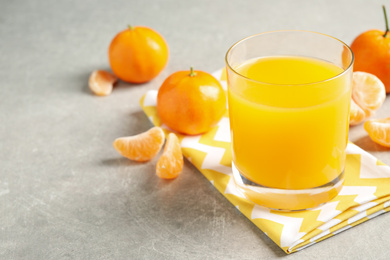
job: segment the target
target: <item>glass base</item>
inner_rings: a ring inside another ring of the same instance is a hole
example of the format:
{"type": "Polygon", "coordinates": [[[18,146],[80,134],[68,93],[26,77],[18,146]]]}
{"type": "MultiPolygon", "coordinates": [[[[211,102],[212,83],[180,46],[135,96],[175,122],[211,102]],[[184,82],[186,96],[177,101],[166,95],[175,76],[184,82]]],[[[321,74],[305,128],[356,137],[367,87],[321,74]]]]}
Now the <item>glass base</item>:
{"type": "Polygon", "coordinates": [[[344,171],[342,171],[338,177],[332,181],[324,185],[315,188],[295,190],[273,188],[262,186],[251,181],[243,176],[232,162],[233,176],[234,181],[237,187],[246,198],[257,204],[274,210],[283,211],[297,211],[311,209],[319,206],[327,202],[335,197],[341,189],[344,181],[344,171]]]}

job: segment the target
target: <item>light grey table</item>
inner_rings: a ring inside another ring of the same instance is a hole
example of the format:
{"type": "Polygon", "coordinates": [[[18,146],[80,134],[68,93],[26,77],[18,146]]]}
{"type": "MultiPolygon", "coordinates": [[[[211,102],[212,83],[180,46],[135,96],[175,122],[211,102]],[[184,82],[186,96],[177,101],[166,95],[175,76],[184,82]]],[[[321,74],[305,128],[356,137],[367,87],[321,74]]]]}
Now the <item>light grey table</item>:
{"type": "MultiPolygon", "coordinates": [[[[0,0],[0,259],[263,259],[282,258],[295,259],[389,259],[390,234],[389,230],[390,214],[385,214],[300,252],[287,256],[273,242],[238,211],[186,160],[182,176],[171,183],[155,178],[155,159],[147,163],[135,163],[120,157],[112,147],[112,141],[117,137],[135,134],[147,130],[151,125],[139,106],[138,100],[148,90],[158,88],[164,79],[174,71],[188,69],[191,65],[198,69],[212,72],[224,66],[224,53],[233,43],[242,38],[258,32],[280,29],[301,29],[317,31],[332,35],[349,43],[360,33],[371,28],[385,28],[381,7],[382,1],[226,1],[136,1],[128,0],[106,1],[44,1],[0,0]],[[170,48],[170,61],[165,70],[153,81],[142,85],[119,83],[111,96],[101,98],[92,95],[87,88],[88,75],[95,69],[108,69],[107,49],[112,37],[128,25],[145,25],[157,29],[166,39],[170,48]]],[[[390,151],[371,142],[361,125],[350,129],[350,139],[390,165],[390,151]]],[[[376,117],[390,116],[390,98],[388,98],[376,117]]]]}

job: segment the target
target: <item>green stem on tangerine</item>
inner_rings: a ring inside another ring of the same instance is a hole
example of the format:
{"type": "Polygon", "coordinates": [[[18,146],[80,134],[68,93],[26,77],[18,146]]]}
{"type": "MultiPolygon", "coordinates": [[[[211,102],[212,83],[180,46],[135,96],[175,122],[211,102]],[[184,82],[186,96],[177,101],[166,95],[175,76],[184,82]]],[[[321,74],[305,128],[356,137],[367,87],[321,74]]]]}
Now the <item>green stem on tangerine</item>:
{"type": "Polygon", "coordinates": [[[191,67],[190,70],[190,75],[188,76],[192,77],[196,76],[196,71],[195,73],[193,67],[191,67]]]}
{"type": "Polygon", "coordinates": [[[389,31],[389,28],[387,14],[386,9],[384,5],[382,5],[385,19],[386,26],[386,30],[383,36],[384,37],[386,37],[389,31]]]}
{"type": "Polygon", "coordinates": [[[128,25],[129,30],[133,30],[135,28],[131,25],[128,25]]]}

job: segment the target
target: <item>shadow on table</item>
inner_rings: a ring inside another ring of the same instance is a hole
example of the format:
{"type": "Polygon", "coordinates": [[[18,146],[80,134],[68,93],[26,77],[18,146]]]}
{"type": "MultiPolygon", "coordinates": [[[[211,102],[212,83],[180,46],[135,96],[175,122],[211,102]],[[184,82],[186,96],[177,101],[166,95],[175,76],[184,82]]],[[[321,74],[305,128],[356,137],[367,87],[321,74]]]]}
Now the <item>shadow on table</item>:
{"type": "Polygon", "coordinates": [[[390,151],[390,148],[382,146],[378,144],[371,140],[371,138],[367,135],[353,142],[355,144],[361,148],[367,151],[374,151],[379,152],[386,151],[390,151]]]}
{"type": "Polygon", "coordinates": [[[104,165],[107,166],[126,166],[141,165],[145,163],[143,162],[138,162],[130,160],[118,154],[118,157],[116,158],[112,158],[104,159],[100,162],[104,165]]]}
{"type": "Polygon", "coordinates": [[[135,120],[136,124],[134,126],[134,121],[132,123],[129,127],[138,131],[138,133],[149,130],[150,128],[154,126],[149,119],[143,110],[140,107],[140,110],[130,113],[129,116],[134,120],[135,120]]]}

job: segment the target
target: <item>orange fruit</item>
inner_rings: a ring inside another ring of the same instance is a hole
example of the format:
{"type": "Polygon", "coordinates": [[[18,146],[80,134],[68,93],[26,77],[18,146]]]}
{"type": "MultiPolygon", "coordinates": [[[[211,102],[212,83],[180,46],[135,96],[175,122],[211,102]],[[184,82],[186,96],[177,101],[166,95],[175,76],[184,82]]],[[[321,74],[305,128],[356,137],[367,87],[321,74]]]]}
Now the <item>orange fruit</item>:
{"type": "Polygon", "coordinates": [[[385,32],[380,30],[370,30],[363,33],[358,36],[351,44],[351,48],[355,56],[354,67],[354,71],[362,71],[374,74],[383,82],[386,87],[386,92],[390,92],[390,69],[389,71],[390,63],[390,36],[386,12],[385,8],[383,5],[384,15],[385,13],[386,30],[385,32]]]}
{"type": "Polygon", "coordinates": [[[180,143],[177,137],[174,133],[169,133],[166,144],[163,153],[159,159],[156,166],[156,173],[160,178],[169,179],[174,179],[179,175],[182,170],[183,166],[183,157],[181,149],[180,143]]]}
{"type": "Polygon", "coordinates": [[[365,122],[364,127],[373,141],[381,145],[388,147],[390,147],[390,116],[389,118],[381,119],[372,119],[365,122]]]}
{"type": "Polygon", "coordinates": [[[140,162],[147,161],[153,158],[159,152],[163,145],[165,138],[163,130],[159,127],[154,127],[149,130],[143,133],[137,135],[125,137],[118,138],[112,143],[117,152],[123,156],[132,160],[140,162]]]}
{"type": "Polygon", "coordinates": [[[374,75],[369,73],[363,72],[353,72],[352,91],[352,98],[350,110],[350,124],[354,125],[358,124],[362,122],[380,108],[384,101],[386,97],[385,87],[381,80],[374,75]]]}
{"type": "Polygon", "coordinates": [[[226,98],[225,93],[218,80],[208,73],[201,71],[194,71],[192,67],[190,71],[178,71],[169,76],[162,84],[158,92],[157,101],[157,112],[162,122],[172,129],[183,134],[194,135],[200,134],[209,131],[222,117],[226,110],[226,98]]]}
{"type": "Polygon", "coordinates": [[[93,71],[89,78],[89,87],[92,92],[97,95],[102,96],[106,96],[112,93],[113,86],[117,81],[117,77],[114,75],[106,71],[102,70],[96,70],[94,71],[93,71]]]}
{"type": "Polygon", "coordinates": [[[163,37],[158,33],[152,29],[147,27],[137,26],[133,27],[129,25],[129,28],[118,33],[111,42],[108,51],[108,55],[111,68],[117,77],[124,81],[134,83],[143,83],[149,81],[157,76],[163,69],[166,65],[168,60],[169,52],[167,44],[163,37]]]}

